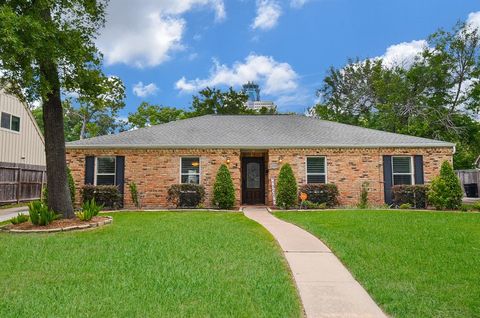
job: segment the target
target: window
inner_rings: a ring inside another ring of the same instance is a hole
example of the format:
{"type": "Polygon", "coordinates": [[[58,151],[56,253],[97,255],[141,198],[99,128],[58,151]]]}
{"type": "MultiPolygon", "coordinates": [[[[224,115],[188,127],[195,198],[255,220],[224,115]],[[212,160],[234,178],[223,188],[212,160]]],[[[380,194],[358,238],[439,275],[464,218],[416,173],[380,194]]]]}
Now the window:
{"type": "Polygon", "coordinates": [[[315,183],[326,183],[326,161],[325,157],[307,157],[306,161],[307,171],[306,176],[307,174],[307,182],[308,184],[315,183]]]}
{"type": "Polygon", "coordinates": [[[200,182],[200,161],[198,157],[183,157],[185,158],[181,158],[181,183],[190,183],[199,184],[200,182]]]}
{"type": "Polygon", "coordinates": [[[413,184],[413,171],[412,156],[401,156],[403,157],[397,156],[399,157],[392,157],[392,165],[393,181],[393,185],[409,185],[413,184]]]}
{"type": "Polygon", "coordinates": [[[96,162],[95,185],[115,185],[116,165],[116,157],[96,157],[96,162]]]}
{"type": "Polygon", "coordinates": [[[16,116],[14,116],[8,113],[2,112],[1,115],[0,123],[0,127],[6,129],[15,131],[19,132],[20,130],[20,118],[16,116]]]}

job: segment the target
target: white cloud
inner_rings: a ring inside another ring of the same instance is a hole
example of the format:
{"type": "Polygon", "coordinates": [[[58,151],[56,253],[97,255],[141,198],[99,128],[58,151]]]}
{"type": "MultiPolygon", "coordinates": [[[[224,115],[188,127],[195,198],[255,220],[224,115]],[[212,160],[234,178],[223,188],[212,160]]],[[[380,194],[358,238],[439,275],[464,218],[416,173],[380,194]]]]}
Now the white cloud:
{"type": "Polygon", "coordinates": [[[271,95],[279,95],[294,91],[298,86],[298,75],[288,63],[281,63],[274,60],[273,57],[260,55],[251,54],[246,57],[245,62],[236,62],[230,67],[220,63],[214,59],[214,65],[210,72],[210,77],[202,79],[198,78],[191,80],[187,80],[184,76],[176,82],[175,87],[182,92],[194,92],[206,87],[221,86],[221,85],[232,86],[239,86],[249,81],[254,81],[259,83],[262,88],[262,92],[271,95]]]}
{"type": "Polygon", "coordinates": [[[421,53],[428,45],[427,40],[415,40],[410,42],[404,42],[390,46],[383,55],[379,57],[383,59],[383,66],[388,67],[393,67],[398,66],[407,68],[411,66],[415,60],[419,53],[421,53]]]}
{"type": "Polygon", "coordinates": [[[257,0],[256,16],[251,26],[254,29],[258,29],[267,30],[271,29],[277,25],[279,17],[281,16],[282,12],[281,8],[277,1],[273,0],[257,0]]]}
{"type": "Polygon", "coordinates": [[[291,0],[290,2],[290,6],[294,8],[301,8],[310,0],[291,0]]]}
{"type": "Polygon", "coordinates": [[[146,67],[159,65],[169,59],[172,53],[183,48],[182,39],[186,26],[186,22],[181,15],[197,7],[208,7],[214,11],[216,21],[224,20],[226,16],[223,0],[146,0],[133,2],[126,0],[116,0],[110,2],[107,11],[107,23],[105,28],[99,36],[97,43],[104,56],[107,65],[121,63],[138,67],[146,67]]]}
{"type": "Polygon", "coordinates": [[[476,11],[478,12],[471,12],[468,16],[466,23],[470,26],[474,28],[480,29],[480,11],[476,11]]]}
{"type": "Polygon", "coordinates": [[[147,84],[149,85],[144,85],[141,81],[136,84],[135,84],[133,88],[133,92],[136,96],[141,97],[146,97],[154,94],[158,91],[158,87],[153,83],[147,84]]]}

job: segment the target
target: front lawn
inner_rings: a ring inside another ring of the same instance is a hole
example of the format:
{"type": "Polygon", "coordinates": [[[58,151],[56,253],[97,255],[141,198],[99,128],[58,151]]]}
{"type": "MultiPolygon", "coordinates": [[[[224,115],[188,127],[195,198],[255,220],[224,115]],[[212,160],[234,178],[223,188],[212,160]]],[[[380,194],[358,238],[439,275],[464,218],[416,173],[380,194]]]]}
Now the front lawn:
{"type": "Polygon", "coordinates": [[[114,225],[91,231],[51,234],[0,234],[0,317],[64,317],[68,316],[111,317],[161,317],[184,316],[293,317],[301,316],[300,303],[286,264],[273,238],[261,226],[237,213],[187,212],[156,212],[150,213],[135,212],[131,213],[113,213],[114,225]]]}
{"type": "Polygon", "coordinates": [[[274,214],[285,220],[299,225],[323,240],[342,261],[381,307],[389,314],[396,317],[480,317],[480,214],[397,211],[323,211],[321,212],[281,212],[274,214]]]}

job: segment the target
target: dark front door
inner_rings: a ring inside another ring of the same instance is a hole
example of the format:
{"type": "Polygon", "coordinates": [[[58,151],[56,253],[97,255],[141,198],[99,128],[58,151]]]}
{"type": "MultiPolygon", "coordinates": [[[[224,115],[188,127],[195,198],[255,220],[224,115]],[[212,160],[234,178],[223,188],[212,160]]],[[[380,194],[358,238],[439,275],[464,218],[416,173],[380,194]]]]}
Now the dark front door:
{"type": "Polygon", "coordinates": [[[264,157],[244,157],[242,160],[242,200],[243,204],[265,204],[265,182],[264,157]]]}

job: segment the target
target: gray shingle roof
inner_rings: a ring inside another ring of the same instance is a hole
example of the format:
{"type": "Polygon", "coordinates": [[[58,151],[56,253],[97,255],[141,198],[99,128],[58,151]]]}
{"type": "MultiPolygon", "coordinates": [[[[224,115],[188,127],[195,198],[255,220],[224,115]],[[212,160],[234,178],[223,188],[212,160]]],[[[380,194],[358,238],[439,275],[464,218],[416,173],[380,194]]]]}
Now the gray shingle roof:
{"type": "Polygon", "coordinates": [[[67,143],[67,148],[233,148],[243,148],[257,149],[264,148],[285,148],[364,147],[453,147],[454,144],[441,141],[398,134],[369,129],[297,115],[207,115],[120,133],[116,134],[96,137],[67,143]]]}

